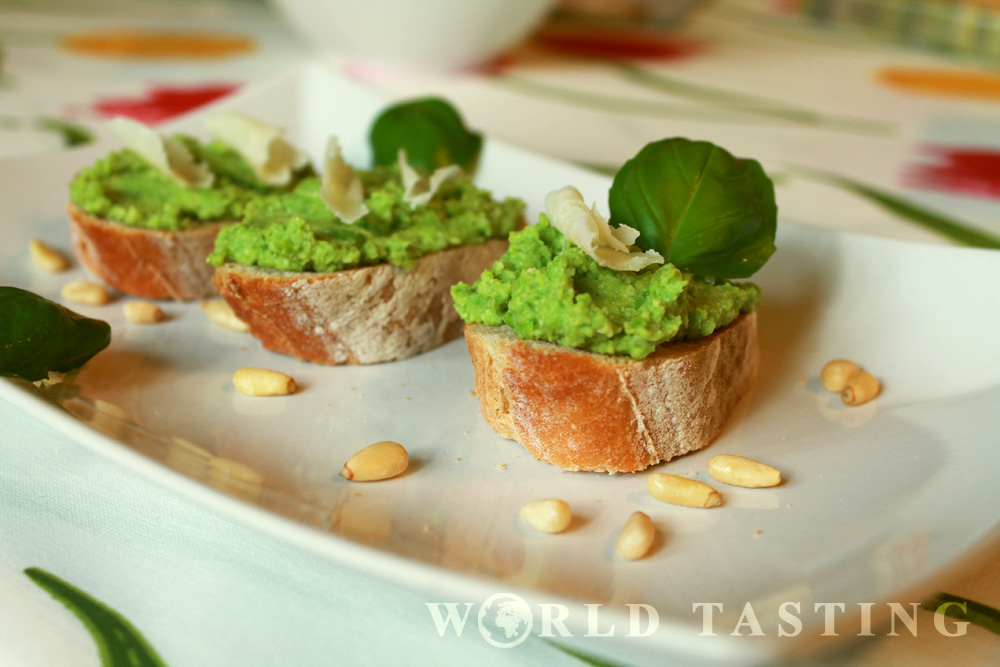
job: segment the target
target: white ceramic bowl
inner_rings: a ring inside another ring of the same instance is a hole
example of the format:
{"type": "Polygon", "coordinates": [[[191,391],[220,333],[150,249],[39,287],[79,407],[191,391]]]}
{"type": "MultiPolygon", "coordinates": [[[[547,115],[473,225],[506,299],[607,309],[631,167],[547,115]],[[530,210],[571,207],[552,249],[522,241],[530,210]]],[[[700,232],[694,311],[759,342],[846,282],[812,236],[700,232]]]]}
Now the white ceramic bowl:
{"type": "Polygon", "coordinates": [[[481,64],[513,45],[530,32],[554,5],[555,0],[273,0],[298,30],[323,52],[334,53],[351,61],[405,68],[425,68],[448,69],[481,64]]]}

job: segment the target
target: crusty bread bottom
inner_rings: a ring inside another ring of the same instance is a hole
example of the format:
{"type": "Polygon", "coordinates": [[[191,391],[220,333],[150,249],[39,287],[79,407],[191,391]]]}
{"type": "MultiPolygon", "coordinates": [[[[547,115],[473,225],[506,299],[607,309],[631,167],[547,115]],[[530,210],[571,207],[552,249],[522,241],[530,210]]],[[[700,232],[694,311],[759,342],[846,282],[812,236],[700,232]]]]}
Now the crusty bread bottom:
{"type": "Polygon", "coordinates": [[[216,295],[211,280],[215,269],[206,263],[207,256],[213,251],[215,239],[222,227],[232,222],[207,223],[191,230],[173,231],[144,229],[90,216],[71,203],[68,210],[74,253],[87,269],[110,286],[126,294],[153,299],[172,299],[180,301],[206,298],[216,295]]]}
{"type": "Polygon", "coordinates": [[[307,361],[328,365],[376,363],[406,358],[434,348],[461,335],[462,323],[454,309],[450,289],[457,281],[472,283],[505,252],[508,245],[506,239],[495,239],[482,243],[445,250],[421,257],[409,271],[386,263],[329,273],[289,272],[226,263],[215,271],[214,282],[218,291],[266,348],[307,361]]]}
{"type": "Polygon", "coordinates": [[[476,391],[485,419],[501,436],[518,441],[535,457],[565,469],[607,472],[636,472],[654,464],[704,447],[718,436],[736,403],[753,385],[760,365],[755,312],[742,315],[728,326],[697,342],[665,344],[641,361],[622,356],[601,355],[544,342],[518,339],[509,327],[465,326],[465,335],[476,373],[476,391]]]}

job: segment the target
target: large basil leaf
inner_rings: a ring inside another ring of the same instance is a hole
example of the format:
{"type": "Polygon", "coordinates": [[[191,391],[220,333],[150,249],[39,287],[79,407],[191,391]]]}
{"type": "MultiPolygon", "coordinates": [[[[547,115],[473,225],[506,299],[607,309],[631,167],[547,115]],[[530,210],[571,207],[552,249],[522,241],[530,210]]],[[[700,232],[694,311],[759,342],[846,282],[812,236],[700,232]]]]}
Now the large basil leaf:
{"type": "Polygon", "coordinates": [[[756,160],[736,158],[723,149],[709,142],[671,138],[648,144],[633,158],[624,164],[615,177],[609,195],[610,221],[613,226],[627,225],[641,232],[637,242],[640,248],[657,250],[670,262],[685,271],[705,276],[728,278],[745,278],[757,271],[774,251],[777,211],[773,184],[756,160]]]}
{"type": "Polygon", "coordinates": [[[15,287],[0,286],[0,376],[11,376],[33,381],[45,379],[50,371],[65,372],[78,368],[110,344],[110,325],[103,321],[84,317],[38,295],[15,287]]]}
{"type": "Polygon", "coordinates": [[[405,148],[410,165],[428,172],[455,163],[470,173],[474,170],[482,145],[482,135],[468,130],[456,109],[445,100],[431,97],[413,100],[393,105],[382,112],[376,119],[371,129],[369,137],[375,165],[390,165],[397,161],[399,148],[405,148]]]}

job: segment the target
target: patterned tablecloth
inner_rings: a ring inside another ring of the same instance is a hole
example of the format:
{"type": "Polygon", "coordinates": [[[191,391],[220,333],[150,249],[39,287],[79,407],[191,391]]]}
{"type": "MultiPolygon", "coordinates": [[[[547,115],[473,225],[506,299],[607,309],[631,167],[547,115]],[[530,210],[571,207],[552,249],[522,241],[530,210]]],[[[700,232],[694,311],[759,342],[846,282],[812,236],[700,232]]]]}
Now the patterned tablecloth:
{"type": "MultiPolygon", "coordinates": [[[[776,182],[782,219],[806,225],[925,242],[1000,248],[1000,75],[968,57],[947,60],[934,53],[882,43],[870,35],[810,24],[801,14],[782,14],[766,3],[712,2],[677,28],[624,19],[602,24],[565,14],[554,15],[531,39],[484,67],[448,73],[394,71],[324,56],[324,62],[393,99],[432,92],[453,100],[473,127],[516,145],[610,173],[648,141],[671,135],[703,137],[761,161],[776,182]]],[[[587,664],[543,641],[528,641],[513,651],[498,651],[473,634],[439,636],[420,593],[351,571],[219,517],[116,466],[0,402],[0,663],[6,666],[155,664],[186,665],[470,664],[587,664]],[[97,637],[116,632],[132,653],[116,653],[97,637]]],[[[158,124],[316,55],[268,5],[248,0],[163,2],[14,0],[0,6],[0,159],[15,161],[30,155],[73,150],[104,131],[101,120],[118,114],[158,124]]],[[[941,594],[968,601],[970,625],[956,638],[937,632],[866,638],[823,660],[849,664],[999,664],[1000,655],[1000,552],[995,549],[952,573],[941,594]]],[[[983,299],[998,299],[1000,285],[986,285],[983,299]]]]}

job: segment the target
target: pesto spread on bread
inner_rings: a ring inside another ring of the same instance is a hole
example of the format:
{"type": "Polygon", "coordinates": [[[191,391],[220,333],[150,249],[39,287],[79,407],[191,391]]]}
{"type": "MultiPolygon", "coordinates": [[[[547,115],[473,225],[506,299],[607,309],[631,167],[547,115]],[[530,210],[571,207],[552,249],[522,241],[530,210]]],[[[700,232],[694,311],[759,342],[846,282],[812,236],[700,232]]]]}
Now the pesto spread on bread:
{"type": "MultiPolygon", "coordinates": [[[[214,177],[208,187],[187,187],[177,182],[137,153],[128,148],[111,153],[90,166],[83,168],[70,184],[70,199],[79,208],[92,216],[132,226],[155,230],[176,231],[192,229],[203,223],[237,220],[241,218],[248,203],[259,195],[283,191],[288,188],[266,185],[256,174],[252,166],[233,149],[218,141],[203,143],[184,135],[173,135],[190,153],[196,162],[205,164],[214,177]]],[[[300,171],[299,176],[309,172],[308,167],[300,171]]]]}
{"type": "Polygon", "coordinates": [[[509,325],[519,338],[545,341],[604,354],[644,358],[665,342],[703,338],[760,305],[761,289],[750,283],[735,284],[725,280],[700,277],[683,272],[671,264],[652,265],[637,272],[615,270],[601,265],[576,245],[566,242],[563,233],[551,226],[544,213],[537,224],[511,234],[509,250],[472,285],[459,284],[451,289],[456,308],[463,321],[491,326],[509,325]]]}
{"type": "Polygon", "coordinates": [[[473,285],[459,284],[451,289],[457,312],[468,323],[510,327],[518,338],[544,341],[603,354],[645,358],[665,342],[702,339],[761,305],[761,289],[754,284],[729,282],[752,275],[773,254],[777,212],[773,185],[757,161],[737,158],[710,142],[673,138],[650,143],[617,172],[609,192],[610,219],[606,219],[571,185],[549,193],[538,225],[511,235],[509,251],[473,285]]]}
{"type": "Polygon", "coordinates": [[[216,266],[229,262],[280,270],[330,272],[388,262],[408,270],[421,257],[441,250],[480,243],[493,238],[504,238],[522,223],[524,203],[511,197],[498,202],[488,191],[476,187],[467,175],[446,180],[426,203],[415,205],[407,201],[398,163],[355,172],[363,185],[364,215],[351,223],[343,222],[320,197],[321,181],[316,178],[303,179],[292,192],[261,197],[247,205],[242,222],[224,229],[217,238],[215,250],[207,261],[216,266]]]}

